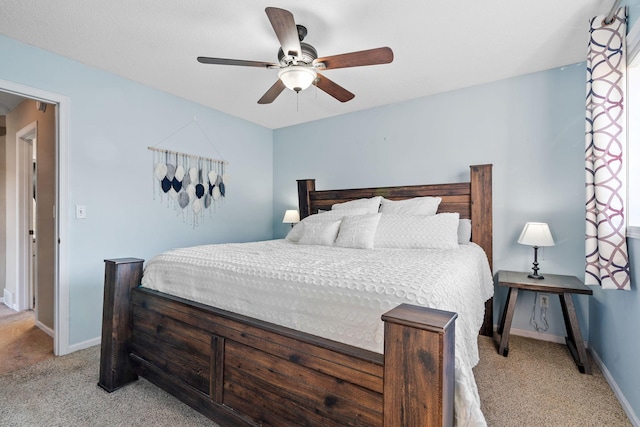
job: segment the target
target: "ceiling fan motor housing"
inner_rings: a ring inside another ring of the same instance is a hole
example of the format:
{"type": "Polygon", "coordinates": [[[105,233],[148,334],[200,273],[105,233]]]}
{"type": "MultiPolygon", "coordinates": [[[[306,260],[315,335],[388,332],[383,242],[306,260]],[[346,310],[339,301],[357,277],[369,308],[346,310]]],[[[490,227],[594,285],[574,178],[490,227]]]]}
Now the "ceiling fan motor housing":
{"type": "Polygon", "coordinates": [[[285,55],[281,47],[279,50],[278,53],[278,61],[282,66],[297,65],[301,63],[308,65],[310,65],[318,56],[317,52],[315,48],[309,44],[302,42],[300,43],[301,49],[301,55],[297,57],[293,57],[289,55],[285,55]]]}

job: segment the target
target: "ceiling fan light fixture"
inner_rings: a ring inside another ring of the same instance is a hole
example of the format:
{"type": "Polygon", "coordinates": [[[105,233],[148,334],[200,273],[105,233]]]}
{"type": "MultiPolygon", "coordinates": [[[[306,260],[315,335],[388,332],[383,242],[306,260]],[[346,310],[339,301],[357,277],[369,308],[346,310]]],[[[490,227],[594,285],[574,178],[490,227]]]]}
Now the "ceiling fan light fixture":
{"type": "Polygon", "coordinates": [[[270,104],[287,88],[298,93],[313,84],[322,91],[341,102],[351,101],[355,95],[315,70],[325,70],[387,64],[393,61],[393,51],[388,47],[383,47],[327,56],[319,58],[315,48],[303,40],[307,34],[307,28],[301,25],[296,25],[293,15],[290,11],[275,7],[267,7],[265,11],[280,45],[278,52],[278,63],[197,56],[198,63],[211,64],[256,67],[266,69],[279,69],[278,79],[265,93],[258,101],[258,104],[270,104]]]}
{"type": "Polygon", "coordinates": [[[298,92],[307,88],[312,84],[317,77],[317,73],[312,67],[300,66],[290,66],[279,70],[278,76],[285,86],[293,91],[298,92]]]}

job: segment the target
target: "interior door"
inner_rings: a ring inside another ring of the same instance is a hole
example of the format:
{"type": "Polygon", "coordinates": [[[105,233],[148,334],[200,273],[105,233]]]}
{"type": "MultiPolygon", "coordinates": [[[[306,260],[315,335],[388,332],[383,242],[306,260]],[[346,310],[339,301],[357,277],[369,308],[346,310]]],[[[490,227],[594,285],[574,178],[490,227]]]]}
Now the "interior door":
{"type": "Polygon", "coordinates": [[[52,332],[54,328],[55,302],[56,248],[56,220],[55,216],[56,206],[56,117],[54,104],[43,107],[43,103],[37,103],[39,112],[38,123],[38,132],[36,148],[37,167],[36,174],[36,225],[37,247],[36,267],[37,275],[37,321],[52,332]]]}
{"type": "Polygon", "coordinates": [[[35,296],[35,273],[33,245],[31,232],[34,228],[34,208],[33,204],[34,188],[34,176],[32,167],[37,133],[37,122],[33,121],[15,134],[17,159],[16,170],[16,183],[17,191],[16,204],[18,213],[16,225],[16,251],[17,271],[15,276],[17,280],[16,285],[16,306],[19,311],[33,308],[33,300],[35,296]]]}

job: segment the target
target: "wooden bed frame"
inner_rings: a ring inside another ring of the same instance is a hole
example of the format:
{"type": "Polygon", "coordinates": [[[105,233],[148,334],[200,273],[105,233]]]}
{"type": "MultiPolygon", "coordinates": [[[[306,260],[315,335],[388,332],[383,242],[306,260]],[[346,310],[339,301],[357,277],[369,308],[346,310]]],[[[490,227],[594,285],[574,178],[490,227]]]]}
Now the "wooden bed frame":
{"type": "MultiPolygon", "coordinates": [[[[134,258],[106,260],[102,339],[99,386],[111,392],[142,376],[223,426],[272,426],[295,425],[340,426],[383,426],[388,427],[453,425],[455,313],[403,304],[382,315],[385,326],[384,355],[354,347],[216,308],[140,287],[144,260],[134,258]]],[[[300,211],[303,218],[320,209],[328,209],[336,202],[377,195],[397,199],[434,195],[442,197],[439,212],[455,211],[472,220],[472,240],[484,248],[491,265],[492,255],[492,220],[491,165],[471,166],[470,182],[449,184],[324,191],[316,191],[314,180],[298,180],[300,211]]],[[[492,302],[488,301],[482,334],[492,334],[492,302]]]]}

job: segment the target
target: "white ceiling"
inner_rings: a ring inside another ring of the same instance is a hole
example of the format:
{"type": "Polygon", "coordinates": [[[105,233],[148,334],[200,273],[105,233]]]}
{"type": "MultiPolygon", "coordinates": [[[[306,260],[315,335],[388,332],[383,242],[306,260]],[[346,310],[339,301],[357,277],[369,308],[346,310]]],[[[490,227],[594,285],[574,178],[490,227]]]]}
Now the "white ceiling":
{"type": "Polygon", "coordinates": [[[109,0],[0,0],[0,33],[7,36],[270,128],[278,128],[355,111],[584,61],[588,36],[588,20],[594,16],[607,14],[615,0],[407,0],[403,1],[339,0],[310,1],[292,0],[109,0]],[[354,100],[342,104],[313,86],[299,94],[286,90],[270,105],[258,105],[257,101],[277,79],[277,70],[246,67],[199,64],[195,57],[203,56],[276,62],[279,44],[264,10],[268,5],[292,11],[296,23],[308,27],[306,41],[317,49],[320,57],[385,46],[392,48],[395,60],[390,64],[324,71],[324,75],[355,94],[354,100]]]}

